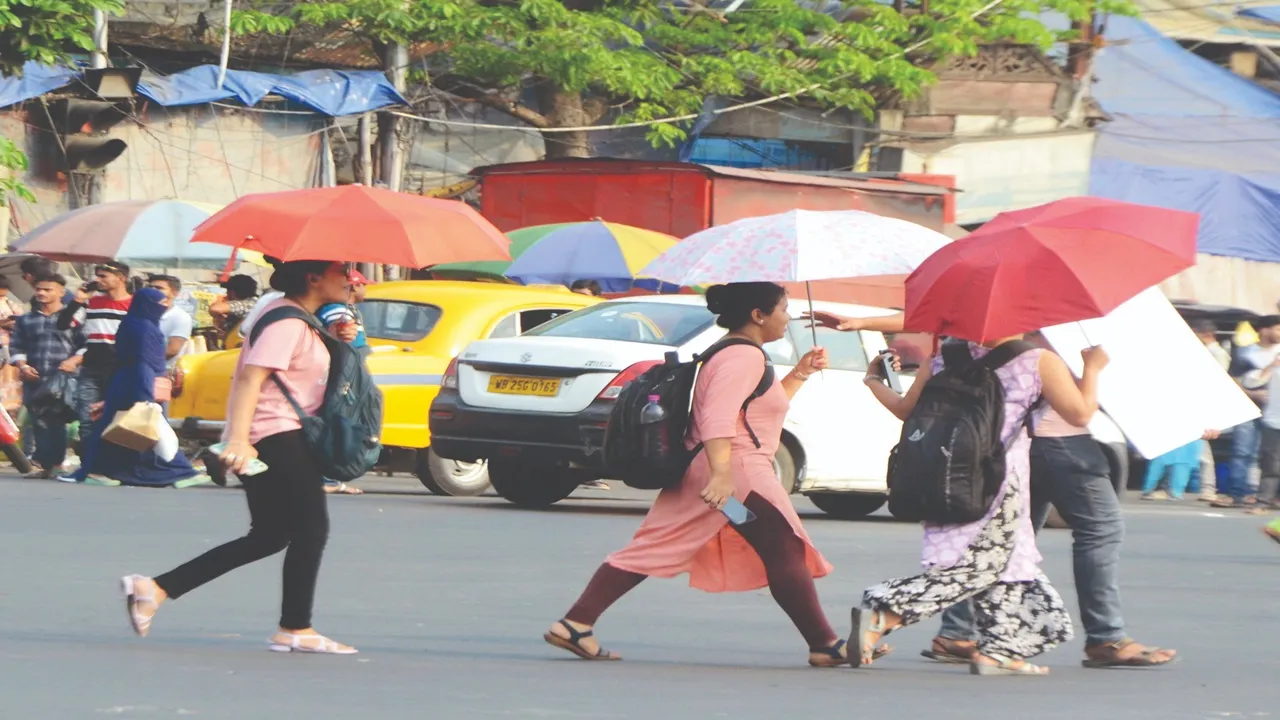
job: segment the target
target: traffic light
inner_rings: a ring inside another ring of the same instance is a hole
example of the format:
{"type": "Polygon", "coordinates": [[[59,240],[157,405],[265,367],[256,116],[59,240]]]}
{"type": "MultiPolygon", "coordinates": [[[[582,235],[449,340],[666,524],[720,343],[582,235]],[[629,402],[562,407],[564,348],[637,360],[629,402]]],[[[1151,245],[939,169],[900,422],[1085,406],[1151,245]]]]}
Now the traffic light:
{"type": "Polygon", "coordinates": [[[86,69],[76,85],[71,86],[80,90],[81,97],[65,97],[51,101],[48,105],[50,128],[58,137],[58,158],[54,165],[61,172],[84,173],[99,170],[119,157],[128,146],[123,140],[106,137],[107,130],[128,117],[141,73],[141,68],[86,69]]]}
{"type": "Polygon", "coordinates": [[[122,107],[115,102],[74,98],[62,98],[49,103],[49,109],[54,131],[61,139],[62,161],[60,170],[72,172],[84,172],[100,169],[119,157],[128,146],[123,140],[106,137],[106,130],[127,118],[127,106],[122,107]]]}

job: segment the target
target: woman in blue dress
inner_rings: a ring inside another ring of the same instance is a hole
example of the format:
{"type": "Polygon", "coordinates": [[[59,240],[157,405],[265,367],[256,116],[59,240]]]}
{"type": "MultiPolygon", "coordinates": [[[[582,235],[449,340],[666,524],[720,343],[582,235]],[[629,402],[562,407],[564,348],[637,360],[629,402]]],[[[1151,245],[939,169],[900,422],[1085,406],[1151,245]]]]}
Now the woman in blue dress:
{"type": "MultiPolygon", "coordinates": [[[[127,316],[120,324],[116,338],[117,369],[106,390],[101,417],[108,419],[140,402],[155,402],[156,379],[166,376],[165,352],[166,340],[159,327],[159,320],[167,310],[162,292],[152,288],[143,288],[134,294],[127,316]]],[[[151,450],[140,452],[102,440],[102,431],[109,422],[97,422],[97,427],[86,440],[82,453],[83,463],[75,475],[76,480],[96,484],[117,484],[160,487],[174,486],[183,487],[208,481],[207,476],[201,475],[181,452],[168,462],[160,458],[151,450]]]]}

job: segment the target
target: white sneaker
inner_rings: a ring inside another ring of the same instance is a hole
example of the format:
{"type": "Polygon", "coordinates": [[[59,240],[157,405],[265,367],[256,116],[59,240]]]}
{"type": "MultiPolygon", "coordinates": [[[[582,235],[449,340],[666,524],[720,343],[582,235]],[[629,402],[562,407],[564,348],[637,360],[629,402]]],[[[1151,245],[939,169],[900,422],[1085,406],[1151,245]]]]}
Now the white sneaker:
{"type": "Polygon", "coordinates": [[[77,478],[72,475],[59,475],[56,479],[61,482],[68,483],[76,483],[80,482],[77,478]]]}

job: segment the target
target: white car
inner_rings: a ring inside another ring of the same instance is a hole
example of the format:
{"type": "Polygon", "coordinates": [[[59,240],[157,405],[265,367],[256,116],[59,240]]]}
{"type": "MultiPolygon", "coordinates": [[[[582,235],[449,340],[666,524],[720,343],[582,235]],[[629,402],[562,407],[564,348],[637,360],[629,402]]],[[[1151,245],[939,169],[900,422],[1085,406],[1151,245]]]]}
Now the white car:
{"type": "MultiPolygon", "coordinates": [[[[685,361],[723,336],[700,295],[670,295],[617,299],[566,314],[517,337],[472,341],[449,366],[430,412],[432,448],[441,457],[465,461],[488,460],[491,484],[499,495],[522,506],[545,507],[565,498],[582,482],[602,476],[600,449],[612,404],[623,385],[673,350],[685,361]]],[[[848,518],[865,516],[886,502],[885,474],[889,452],[899,439],[901,424],[862,384],[866,366],[885,346],[885,338],[877,332],[842,332],[817,328],[817,343],[829,350],[830,368],[812,377],[793,400],[774,465],[780,483],[790,491],[803,493],[828,514],[848,518]]],[[[800,318],[808,303],[793,299],[790,304],[793,320],[786,337],[765,347],[782,376],[813,343],[812,332],[800,318]]],[[[848,316],[889,315],[885,309],[817,302],[814,307],[848,316]]]]}

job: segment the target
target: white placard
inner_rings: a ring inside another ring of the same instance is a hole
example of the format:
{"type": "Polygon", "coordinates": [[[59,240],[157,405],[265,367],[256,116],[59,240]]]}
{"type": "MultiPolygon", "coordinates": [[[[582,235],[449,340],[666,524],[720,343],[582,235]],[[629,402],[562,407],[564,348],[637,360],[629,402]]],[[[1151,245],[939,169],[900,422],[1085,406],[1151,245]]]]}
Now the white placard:
{"type": "Polygon", "coordinates": [[[1081,350],[1092,345],[1102,345],[1112,360],[1099,377],[1098,401],[1140,454],[1150,459],[1198,439],[1206,429],[1223,430],[1261,416],[1258,408],[1226,373],[1157,287],[1148,289],[1103,318],[1044,329],[1043,335],[1078,377],[1082,370],[1081,350]]]}

